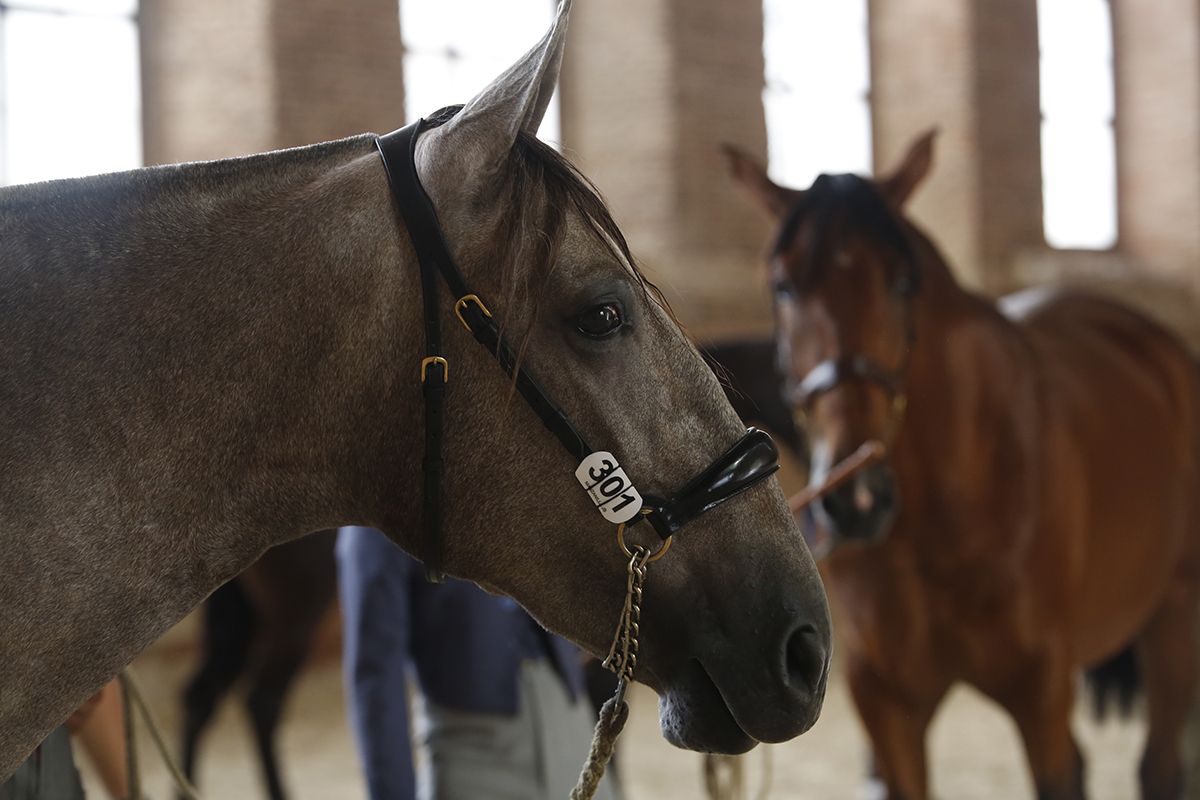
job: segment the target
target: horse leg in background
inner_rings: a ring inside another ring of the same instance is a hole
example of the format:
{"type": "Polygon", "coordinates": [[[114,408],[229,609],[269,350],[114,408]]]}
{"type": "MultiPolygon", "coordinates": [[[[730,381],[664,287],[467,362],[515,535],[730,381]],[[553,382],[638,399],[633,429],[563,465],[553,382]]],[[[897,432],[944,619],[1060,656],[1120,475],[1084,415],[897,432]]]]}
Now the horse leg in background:
{"type": "Polygon", "coordinates": [[[847,676],[854,701],[872,744],[874,775],[884,786],[886,800],[928,800],[928,777],[926,751],[926,732],[935,711],[946,691],[946,687],[899,687],[887,677],[881,676],[867,664],[851,656],[847,658],[847,676]]]}
{"type": "Polygon", "coordinates": [[[210,720],[221,698],[244,671],[257,626],[255,615],[246,595],[235,579],[218,588],[207,600],[204,607],[203,661],[189,682],[184,693],[184,720],[182,743],[182,768],[188,779],[194,782],[196,753],[200,736],[210,720]]]}
{"type": "Polygon", "coordinates": [[[253,661],[249,671],[246,704],[250,716],[268,795],[273,800],[285,800],[285,795],[274,744],[275,736],[289,690],[311,649],[318,627],[333,603],[336,592],[336,571],[333,553],[336,531],[322,531],[278,546],[266,552],[240,579],[262,623],[253,661]]]}
{"type": "Polygon", "coordinates": [[[262,660],[253,667],[246,702],[253,729],[268,796],[272,800],[286,800],[287,796],[282,784],[275,747],[275,736],[288,692],[310,649],[315,625],[304,636],[290,630],[285,636],[270,636],[263,646],[262,660]]]}
{"type": "Polygon", "coordinates": [[[1070,719],[1075,697],[1074,688],[1075,669],[1064,653],[1046,652],[1037,657],[1010,681],[1006,691],[992,696],[1013,716],[1022,737],[1038,800],[1084,800],[1084,762],[1071,730],[1070,719]]]}
{"type": "Polygon", "coordinates": [[[1194,584],[1169,592],[1165,603],[1155,614],[1137,640],[1139,665],[1146,692],[1149,730],[1139,773],[1143,800],[1178,800],[1183,796],[1184,774],[1182,759],[1183,732],[1195,698],[1197,670],[1196,607],[1197,593],[1194,584]]]}

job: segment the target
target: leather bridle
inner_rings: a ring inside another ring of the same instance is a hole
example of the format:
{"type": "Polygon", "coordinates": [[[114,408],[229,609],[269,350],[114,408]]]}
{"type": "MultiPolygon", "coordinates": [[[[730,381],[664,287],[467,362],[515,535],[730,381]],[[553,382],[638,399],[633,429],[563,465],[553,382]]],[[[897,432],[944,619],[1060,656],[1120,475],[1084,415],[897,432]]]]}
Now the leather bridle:
{"type": "Polygon", "coordinates": [[[421,186],[415,163],[416,141],[428,126],[424,119],[376,139],[393,195],[419,260],[423,302],[425,351],[420,367],[425,409],[424,495],[423,504],[424,543],[421,554],[430,580],[442,580],[443,533],[441,529],[443,408],[450,367],[440,341],[438,273],[455,296],[454,311],[459,320],[498,361],[536,415],[578,463],[575,476],[606,520],[619,526],[619,533],[645,519],[663,540],[662,553],[676,531],[692,520],[768,477],[778,469],[778,452],[768,434],[752,427],[731,447],[674,494],[666,498],[640,494],[611,452],[595,450],[517,359],[483,300],[470,288],[451,255],[431,202],[421,186]]]}
{"type": "Polygon", "coordinates": [[[906,346],[904,362],[900,369],[893,371],[886,368],[870,357],[857,353],[839,355],[825,360],[814,366],[790,392],[790,401],[798,426],[803,428],[808,414],[818,397],[851,380],[877,385],[885,394],[889,400],[890,414],[882,442],[889,450],[907,409],[908,398],[904,378],[907,371],[909,346],[906,346]]]}
{"type": "Polygon", "coordinates": [[[788,398],[798,427],[804,428],[808,414],[818,398],[845,383],[855,381],[874,385],[884,392],[889,402],[889,418],[881,443],[890,450],[907,410],[908,400],[906,377],[916,334],[910,294],[897,293],[905,302],[905,340],[902,361],[898,369],[890,369],[863,353],[841,353],[819,362],[788,390],[788,398]]]}

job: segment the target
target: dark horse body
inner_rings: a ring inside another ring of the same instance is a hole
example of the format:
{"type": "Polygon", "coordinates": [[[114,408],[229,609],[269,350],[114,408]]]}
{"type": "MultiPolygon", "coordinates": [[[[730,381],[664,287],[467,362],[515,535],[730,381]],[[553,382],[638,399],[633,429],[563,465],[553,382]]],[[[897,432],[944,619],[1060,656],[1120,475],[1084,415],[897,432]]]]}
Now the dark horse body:
{"type": "Polygon", "coordinates": [[[222,697],[242,678],[246,684],[245,704],[249,714],[268,796],[274,800],[286,798],[275,752],[275,734],[291,684],[309,654],[320,623],[333,604],[336,592],[336,573],[333,554],[336,531],[323,531],[270,549],[241,576],[217,589],[204,604],[203,659],[184,692],[185,707],[181,763],[186,775],[193,779],[199,741],[222,697]]]}
{"type": "Polygon", "coordinates": [[[783,226],[772,257],[782,370],[810,442],[814,481],[866,439],[885,442],[890,457],[814,508],[835,543],[822,568],[839,614],[842,661],[889,799],[921,800],[929,795],[924,744],[927,726],[948,689],[957,681],[971,683],[1008,710],[1021,733],[1039,799],[1076,800],[1084,796],[1083,763],[1069,723],[1076,669],[1099,663],[1133,642],[1147,695],[1149,734],[1139,774],[1145,800],[1177,799],[1182,788],[1181,734],[1195,683],[1195,620],[1200,571],[1200,379],[1186,348],[1160,326],[1114,302],[1068,291],[1026,292],[995,304],[958,286],[932,242],[903,216],[900,209],[931,164],[932,136],[919,141],[897,172],[874,183],[851,176],[823,177],[806,192],[778,188],[751,159],[731,151],[735,175],[783,226]]]}

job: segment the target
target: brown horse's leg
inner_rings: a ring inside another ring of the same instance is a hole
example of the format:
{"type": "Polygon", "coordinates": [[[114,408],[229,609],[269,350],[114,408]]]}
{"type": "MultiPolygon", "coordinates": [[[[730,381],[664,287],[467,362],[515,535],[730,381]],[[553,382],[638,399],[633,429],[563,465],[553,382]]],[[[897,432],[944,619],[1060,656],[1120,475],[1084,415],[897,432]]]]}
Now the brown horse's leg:
{"type": "Polygon", "coordinates": [[[1022,673],[1019,680],[1014,681],[1004,696],[996,698],[1012,715],[1022,736],[1028,762],[1035,784],[1038,800],[1084,800],[1083,759],[1072,734],[1070,720],[1074,697],[1073,684],[1074,671],[1065,656],[1048,654],[1022,673]]]}
{"type": "Polygon", "coordinates": [[[874,775],[885,785],[887,800],[927,800],[928,784],[925,739],[928,726],[946,687],[899,687],[864,664],[857,664],[850,658],[848,678],[854,701],[872,744],[874,775]]]}
{"type": "Polygon", "coordinates": [[[1136,643],[1146,694],[1149,722],[1148,736],[1139,773],[1143,800],[1179,800],[1183,792],[1182,740],[1196,685],[1196,598],[1194,590],[1170,593],[1166,604],[1157,612],[1136,643]]]}

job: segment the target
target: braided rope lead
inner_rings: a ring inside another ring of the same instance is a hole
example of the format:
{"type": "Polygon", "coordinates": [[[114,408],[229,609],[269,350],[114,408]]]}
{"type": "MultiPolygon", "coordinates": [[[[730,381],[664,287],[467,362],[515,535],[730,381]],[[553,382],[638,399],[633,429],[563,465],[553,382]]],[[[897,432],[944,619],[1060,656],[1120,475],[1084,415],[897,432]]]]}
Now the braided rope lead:
{"type": "MultiPolygon", "coordinates": [[[[639,545],[625,546],[619,534],[623,529],[623,525],[618,531],[618,541],[628,557],[626,594],[620,618],[608,655],[602,665],[618,674],[616,693],[601,706],[588,755],[569,800],[592,800],[615,750],[616,741],[628,720],[629,708],[625,699],[628,686],[632,680],[637,661],[642,592],[647,564],[655,554],[639,545]]],[[[664,547],[657,552],[666,552],[664,547]]]]}
{"type": "Polygon", "coordinates": [[[624,685],[622,684],[615,695],[607,700],[601,708],[594,731],[589,752],[575,787],[571,792],[569,800],[592,800],[605,773],[606,768],[613,755],[617,739],[624,727],[629,715],[629,708],[624,699],[624,685]]]}

